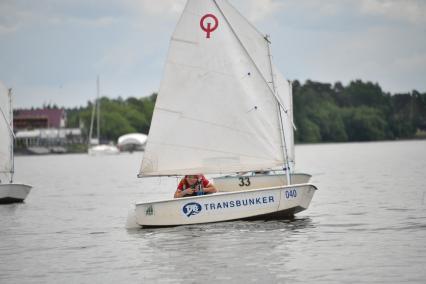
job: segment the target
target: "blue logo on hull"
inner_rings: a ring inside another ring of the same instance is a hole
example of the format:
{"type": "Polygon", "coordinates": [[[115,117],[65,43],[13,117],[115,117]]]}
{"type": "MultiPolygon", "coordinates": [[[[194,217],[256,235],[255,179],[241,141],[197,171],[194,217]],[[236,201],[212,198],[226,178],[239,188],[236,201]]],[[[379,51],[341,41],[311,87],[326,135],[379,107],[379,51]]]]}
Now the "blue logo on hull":
{"type": "Polygon", "coordinates": [[[195,215],[201,212],[202,208],[203,207],[199,204],[195,202],[190,202],[192,203],[188,203],[183,206],[183,213],[188,217],[195,215]]]}

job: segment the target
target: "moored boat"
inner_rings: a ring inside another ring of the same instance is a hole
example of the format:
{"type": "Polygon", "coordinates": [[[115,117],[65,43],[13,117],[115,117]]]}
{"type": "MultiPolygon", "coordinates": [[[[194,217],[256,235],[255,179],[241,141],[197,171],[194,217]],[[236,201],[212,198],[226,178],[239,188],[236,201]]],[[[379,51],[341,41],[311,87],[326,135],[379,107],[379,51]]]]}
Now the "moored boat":
{"type": "Polygon", "coordinates": [[[12,95],[12,91],[10,88],[7,92],[0,84],[0,204],[5,204],[23,202],[29,193],[32,186],[14,182],[14,158],[13,147],[14,143],[13,120],[12,95]]]}
{"type": "Polygon", "coordinates": [[[17,183],[0,183],[0,204],[4,204],[17,203],[24,202],[32,187],[30,185],[17,183]]]}
{"type": "Polygon", "coordinates": [[[101,125],[100,121],[101,113],[100,115],[101,110],[100,103],[100,81],[98,76],[97,81],[97,94],[96,99],[93,105],[89,134],[88,149],[88,154],[92,156],[107,155],[114,155],[120,153],[119,149],[113,144],[100,144],[100,131],[101,125]],[[96,117],[96,134],[95,138],[92,137],[93,133],[95,117],[96,117]]]}

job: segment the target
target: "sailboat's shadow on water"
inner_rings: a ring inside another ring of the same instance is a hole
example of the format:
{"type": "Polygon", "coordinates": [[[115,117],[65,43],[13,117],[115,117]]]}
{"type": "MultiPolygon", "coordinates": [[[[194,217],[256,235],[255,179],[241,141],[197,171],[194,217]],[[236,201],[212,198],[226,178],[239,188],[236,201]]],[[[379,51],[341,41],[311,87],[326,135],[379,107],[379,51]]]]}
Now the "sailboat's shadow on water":
{"type": "Polygon", "coordinates": [[[295,232],[302,231],[306,229],[311,229],[316,227],[314,223],[310,217],[296,217],[291,219],[273,220],[257,220],[253,221],[249,220],[243,220],[224,222],[205,224],[201,224],[178,226],[172,227],[152,228],[132,230],[128,230],[129,234],[133,234],[141,237],[145,237],[166,234],[170,234],[172,235],[177,234],[181,235],[182,234],[188,237],[195,237],[205,235],[206,233],[211,234],[221,234],[225,232],[259,232],[280,231],[295,232]]]}
{"type": "Polygon", "coordinates": [[[310,218],[291,218],[293,219],[277,220],[245,220],[228,222],[218,223],[214,223],[212,224],[199,226],[201,230],[211,231],[220,230],[233,231],[231,230],[240,231],[249,231],[253,232],[260,231],[291,230],[289,231],[308,228],[309,227],[314,227],[310,218]]]}

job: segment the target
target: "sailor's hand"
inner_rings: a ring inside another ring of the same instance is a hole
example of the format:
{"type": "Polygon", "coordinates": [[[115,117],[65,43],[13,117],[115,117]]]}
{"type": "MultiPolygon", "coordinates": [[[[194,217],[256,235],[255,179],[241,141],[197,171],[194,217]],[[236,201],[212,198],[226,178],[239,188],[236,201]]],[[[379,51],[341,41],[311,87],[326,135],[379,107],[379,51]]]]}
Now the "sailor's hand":
{"type": "Polygon", "coordinates": [[[183,191],[184,195],[189,195],[194,193],[194,189],[189,188],[187,189],[186,189],[183,191]]]}

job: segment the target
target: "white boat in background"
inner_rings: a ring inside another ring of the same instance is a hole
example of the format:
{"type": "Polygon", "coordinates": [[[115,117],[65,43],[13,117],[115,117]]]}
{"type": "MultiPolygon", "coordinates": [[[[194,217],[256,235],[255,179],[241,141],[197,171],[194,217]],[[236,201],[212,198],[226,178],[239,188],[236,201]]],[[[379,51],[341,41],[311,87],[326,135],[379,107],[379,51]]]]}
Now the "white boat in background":
{"type": "Polygon", "coordinates": [[[23,202],[29,193],[32,186],[13,182],[14,168],[14,164],[13,147],[14,143],[13,122],[12,93],[10,88],[7,92],[4,87],[0,84],[0,158],[0,204],[6,204],[19,202],[23,202]]]}
{"type": "Polygon", "coordinates": [[[9,183],[0,183],[0,204],[4,204],[19,203],[24,202],[32,187],[30,185],[24,184],[15,183],[12,181],[9,183]]]}
{"type": "MultiPolygon", "coordinates": [[[[279,91],[291,88],[289,82],[281,78],[272,63],[269,38],[261,34],[233,7],[225,0],[188,0],[182,15],[172,36],[164,74],[155,106],[147,143],[139,175],[140,177],[181,176],[195,174],[219,175],[241,172],[266,172],[286,165],[287,169],[292,161],[288,142],[292,133],[287,133],[284,124],[292,123],[286,113],[292,111],[285,92],[279,91]]],[[[310,184],[285,185],[279,181],[277,186],[243,190],[237,185],[224,192],[201,196],[136,203],[134,221],[140,226],[169,226],[227,221],[242,219],[260,219],[289,217],[308,208],[316,188],[310,184]]],[[[290,179],[290,171],[286,171],[286,180],[290,179]]]]}
{"type": "Polygon", "coordinates": [[[118,148],[116,146],[112,145],[101,144],[99,145],[95,145],[90,147],[88,151],[89,155],[112,155],[119,154],[120,152],[118,148]]]}
{"type": "Polygon", "coordinates": [[[88,151],[88,155],[114,155],[120,153],[119,149],[113,144],[100,144],[100,88],[99,76],[97,79],[97,94],[95,102],[93,105],[89,134],[88,151]],[[96,129],[96,136],[97,137],[93,138],[93,133],[95,117],[97,122],[96,129]]]}
{"type": "Polygon", "coordinates": [[[129,151],[131,152],[137,150],[144,150],[147,140],[147,135],[140,133],[131,133],[120,136],[118,139],[118,143],[117,144],[121,151],[129,151]]]}

